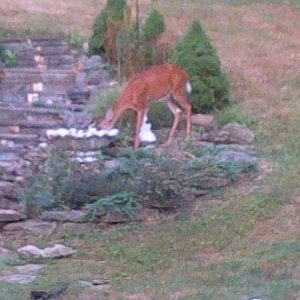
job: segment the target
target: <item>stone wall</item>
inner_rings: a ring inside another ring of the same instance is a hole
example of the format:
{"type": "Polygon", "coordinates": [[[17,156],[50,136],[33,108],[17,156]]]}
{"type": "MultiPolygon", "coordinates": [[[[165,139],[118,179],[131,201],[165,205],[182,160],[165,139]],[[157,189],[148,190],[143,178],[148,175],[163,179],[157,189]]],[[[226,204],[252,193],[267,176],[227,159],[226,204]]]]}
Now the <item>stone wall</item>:
{"type": "Polygon", "coordinates": [[[91,117],[85,110],[87,102],[91,95],[99,93],[103,89],[109,88],[115,84],[104,67],[101,57],[97,56],[88,57],[77,50],[70,47],[66,42],[51,38],[17,38],[0,41],[3,46],[16,54],[18,61],[18,67],[8,68],[0,64],[0,198],[16,198],[16,182],[21,182],[28,176],[31,165],[38,163],[46,158],[50,146],[62,148],[72,151],[75,156],[78,151],[84,156],[84,152],[95,151],[109,144],[109,139],[95,137],[78,139],[70,137],[55,139],[49,139],[46,134],[48,129],[69,128],[84,128],[92,121],[91,117]]]}

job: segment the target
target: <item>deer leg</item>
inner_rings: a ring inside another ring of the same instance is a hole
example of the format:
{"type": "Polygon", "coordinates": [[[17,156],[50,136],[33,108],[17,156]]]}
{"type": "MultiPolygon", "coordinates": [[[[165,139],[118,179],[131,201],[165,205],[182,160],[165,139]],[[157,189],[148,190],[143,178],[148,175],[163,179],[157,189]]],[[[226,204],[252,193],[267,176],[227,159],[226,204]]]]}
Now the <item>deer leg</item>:
{"type": "Polygon", "coordinates": [[[167,101],[167,104],[174,116],[174,119],[171,130],[169,134],[168,141],[167,139],[166,145],[170,145],[171,142],[173,138],[175,132],[181,119],[182,111],[177,105],[172,102],[172,100],[168,100],[170,101],[167,101]]]}
{"type": "Polygon", "coordinates": [[[137,111],[136,122],[135,134],[134,145],[134,150],[137,150],[140,145],[140,140],[139,136],[140,132],[144,117],[145,113],[144,109],[139,111],[137,111]]]}
{"type": "Polygon", "coordinates": [[[189,99],[185,96],[179,96],[175,94],[171,96],[173,97],[173,98],[176,102],[181,107],[186,111],[186,133],[189,137],[191,134],[191,121],[192,107],[188,100],[189,99]]]}

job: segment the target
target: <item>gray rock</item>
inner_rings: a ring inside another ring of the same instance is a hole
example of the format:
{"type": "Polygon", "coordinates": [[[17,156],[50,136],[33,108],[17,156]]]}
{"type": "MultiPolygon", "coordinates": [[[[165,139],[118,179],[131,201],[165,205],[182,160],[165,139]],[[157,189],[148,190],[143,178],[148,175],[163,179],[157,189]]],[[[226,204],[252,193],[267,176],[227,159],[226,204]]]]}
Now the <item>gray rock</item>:
{"type": "Polygon", "coordinates": [[[200,114],[194,114],[193,116],[192,114],[191,120],[192,124],[197,125],[202,127],[206,130],[210,130],[217,127],[217,122],[214,116],[210,115],[200,114]]]}
{"type": "Polygon", "coordinates": [[[92,56],[85,61],[85,65],[86,69],[91,69],[93,70],[98,69],[100,68],[102,63],[102,59],[101,57],[97,55],[94,55],[92,56]]]}
{"type": "Polygon", "coordinates": [[[3,228],[4,231],[26,231],[36,235],[51,235],[57,227],[57,224],[54,222],[44,222],[33,220],[26,220],[28,221],[24,221],[12,223],[5,225],[3,228]]]}
{"type": "Polygon", "coordinates": [[[230,137],[228,132],[223,130],[211,130],[213,131],[206,132],[201,135],[201,140],[218,144],[225,144],[230,143],[230,137]]]}
{"type": "Polygon", "coordinates": [[[43,264],[25,264],[27,265],[23,265],[14,267],[14,268],[18,273],[23,274],[31,275],[35,275],[41,270],[47,267],[47,265],[43,264]]]}
{"type": "Polygon", "coordinates": [[[0,247],[0,259],[11,259],[13,260],[18,259],[18,255],[17,252],[12,251],[2,247],[0,247]]]}
{"type": "Polygon", "coordinates": [[[9,209],[0,209],[0,222],[13,222],[22,220],[26,219],[26,215],[23,214],[17,211],[9,209]]]}
{"type": "Polygon", "coordinates": [[[16,185],[13,183],[6,181],[0,181],[0,197],[6,196],[10,198],[15,198],[17,196],[16,185]]]}
{"type": "Polygon", "coordinates": [[[101,284],[94,284],[93,282],[83,281],[79,281],[79,284],[84,287],[88,288],[95,291],[99,291],[107,289],[111,286],[110,285],[108,281],[107,280],[105,284],[104,282],[101,284]]]}
{"type": "Polygon", "coordinates": [[[225,151],[221,151],[218,155],[217,158],[222,161],[237,162],[241,163],[254,165],[258,162],[258,158],[255,155],[240,151],[230,150],[223,150],[225,151]]]}
{"type": "Polygon", "coordinates": [[[245,126],[237,123],[229,123],[222,127],[222,129],[223,131],[228,132],[230,141],[232,143],[237,143],[242,144],[246,143],[247,144],[253,142],[253,141],[255,138],[255,134],[249,129],[245,126]]]}
{"type": "Polygon", "coordinates": [[[42,220],[49,221],[69,222],[81,223],[86,221],[88,219],[89,213],[88,211],[78,210],[71,210],[69,211],[46,211],[42,213],[41,218],[42,220]]]}
{"type": "Polygon", "coordinates": [[[37,277],[33,275],[21,274],[15,274],[13,275],[1,276],[0,279],[0,281],[7,282],[5,283],[23,284],[28,284],[34,282],[37,278],[37,277]]]}
{"type": "Polygon", "coordinates": [[[19,159],[19,157],[16,153],[12,152],[2,152],[4,153],[0,153],[0,161],[6,162],[15,161],[19,159]]]}
{"type": "Polygon", "coordinates": [[[0,198],[0,209],[9,210],[20,211],[22,210],[22,206],[18,203],[16,201],[8,200],[10,199],[0,198]]]}
{"type": "Polygon", "coordinates": [[[122,166],[123,163],[120,160],[115,159],[111,160],[105,161],[104,166],[105,169],[113,170],[122,166]]]}
{"type": "Polygon", "coordinates": [[[18,249],[17,251],[18,251],[20,258],[26,259],[35,258],[57,258],[66,257],[71,255],[75,253],[76,251],[69,247],[67,247],[61,244],[56,244],[52,247],[48,247],[44,249],[41,249],[33,245],[28,245],[18,249]]]}

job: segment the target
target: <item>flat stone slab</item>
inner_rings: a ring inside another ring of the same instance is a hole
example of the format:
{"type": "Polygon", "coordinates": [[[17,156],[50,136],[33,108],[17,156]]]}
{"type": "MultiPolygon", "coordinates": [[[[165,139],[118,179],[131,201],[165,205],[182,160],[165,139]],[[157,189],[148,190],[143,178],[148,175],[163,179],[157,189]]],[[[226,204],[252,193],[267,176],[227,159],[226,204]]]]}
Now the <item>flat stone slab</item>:
{"type": "Polygon", "coordinates": [[[0,281],[7,282],[5,283],[22,284],[28,284],[34,282],[37,278],[37,277],[33,275],[21,274],[15,274],[13,275],[1,276],[0,279],[0,281]]]}
{"type": "Polygon", "coordinates": [[[41,218],[42,220],[49,221],[69,222],[79,223],[86,222],[91,212],[79,210],[71,210],[69,211],[46,211],[42,213],[41,218]]]}
{"type": "Polygon", "coordinates": [[[0,209],[0,222],[13,222],[22,220],[26,219],[26,215],[23,214],[17,211],[9,209],[0,209]]]}
{"type": "Polygon", "coordinates": [[[223,150],[218,154],[217,158],[221,160],[222,161],[235,162],[245,164],[255,165],[258,161],[258,158],[254,155],[241,151],[229,150],[223,150]]]}
{"type": "Polygon", "coordinates": [[[57,224],[54,222],[44,222],[33,220],[26,220],[28,221],[24,221],[12,223],[5,225],[3,228],[4,231],[27,231],[33,233],[31,234],[40,235],[51,235],[57,227],[57,224]]]}
{"type": "Polygon", "coordinates": [[[41,270],[42,270],[48,266],[44,264],[25,264],[27,265],[22,265],[14,267],[14,271],[15,270],[20,274],[35,275],[41,270]]]}

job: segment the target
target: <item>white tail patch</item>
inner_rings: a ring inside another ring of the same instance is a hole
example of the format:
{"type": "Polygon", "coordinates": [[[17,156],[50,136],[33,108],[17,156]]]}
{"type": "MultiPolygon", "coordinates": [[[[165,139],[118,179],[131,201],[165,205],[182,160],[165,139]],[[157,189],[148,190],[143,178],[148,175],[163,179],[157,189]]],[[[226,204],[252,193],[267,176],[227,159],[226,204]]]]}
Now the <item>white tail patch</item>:
{"type": "Polygon", "coordinates": [[[187,81],[186,84],[186,89],[187,93],[191,93],[192,91],[192,87],[189,81],[187,81]]]}

